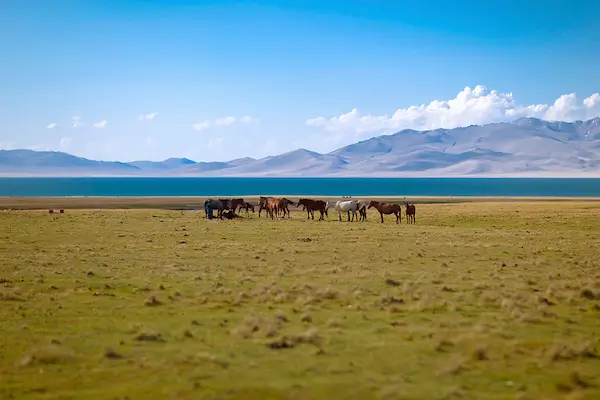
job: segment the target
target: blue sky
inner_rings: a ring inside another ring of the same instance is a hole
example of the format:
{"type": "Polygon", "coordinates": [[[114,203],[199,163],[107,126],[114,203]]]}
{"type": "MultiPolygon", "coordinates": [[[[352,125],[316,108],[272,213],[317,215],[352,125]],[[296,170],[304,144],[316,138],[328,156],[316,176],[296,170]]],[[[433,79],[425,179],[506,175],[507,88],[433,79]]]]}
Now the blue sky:
{"type": "Polygon", "coordinates": [[[502,121],[527,115],[556,120],[590,119],[600,114],[600,28],[600,1],[451,1],[305,0],[257,1],[145,0],[5,0],[0,7],[0,148],[56,149],[95,159],[130,161],[136,159],[159,160],[174,156],[206,161],[273,155],[301,147],[324,152],[361,139],[406,128],[423,129],[502,121]]]}

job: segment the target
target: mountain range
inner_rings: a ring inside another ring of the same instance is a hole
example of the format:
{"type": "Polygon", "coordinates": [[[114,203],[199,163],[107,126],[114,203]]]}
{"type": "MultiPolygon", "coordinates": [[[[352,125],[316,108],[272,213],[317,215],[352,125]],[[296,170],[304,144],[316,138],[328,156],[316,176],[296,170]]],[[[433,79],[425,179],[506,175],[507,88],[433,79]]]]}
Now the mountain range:
{"type": "Polygon", "coordinates": [[[243,158],[225,162],[197,162],[184,158],[171,158],[160,162],[148,161],[118,162],[95,161],[60,152],[24,150],[0,150],[0,175],[7,176],[236,176],[306,176],[314,177],[333,176],[492,176],[524,176],[600,174],[600,117],[588,121],[564,122],[546,121],[534,118],[522,118],[512,122],[477,125],[452,129],[438,129],[425,131],[403,130],[393,134],[374,137],[324,154],[302,149],[260,159],[243,158]]]}

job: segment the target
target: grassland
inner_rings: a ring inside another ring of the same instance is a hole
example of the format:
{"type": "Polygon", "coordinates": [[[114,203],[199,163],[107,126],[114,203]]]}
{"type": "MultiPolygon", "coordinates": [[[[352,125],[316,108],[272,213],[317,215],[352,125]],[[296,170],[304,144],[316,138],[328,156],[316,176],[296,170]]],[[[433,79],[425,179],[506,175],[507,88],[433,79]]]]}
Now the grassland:
{"type": "Polygon", "coordinates": [[[560,202],[419,204],[416,225],[396,225],[389,216],[384,225],[373,212],[366,223],[339,223],[331,213],[329,222],[306,221],[303,212],[292,210],[292,220],[278,221],[254,218],[228,221],[204,220],[200,212],[152,210],[68,211],[64,214],[30,211],[0,211],[0,399],[281,399],[285,398],[356,399],[600,399],[600,202],[560,202]]]}

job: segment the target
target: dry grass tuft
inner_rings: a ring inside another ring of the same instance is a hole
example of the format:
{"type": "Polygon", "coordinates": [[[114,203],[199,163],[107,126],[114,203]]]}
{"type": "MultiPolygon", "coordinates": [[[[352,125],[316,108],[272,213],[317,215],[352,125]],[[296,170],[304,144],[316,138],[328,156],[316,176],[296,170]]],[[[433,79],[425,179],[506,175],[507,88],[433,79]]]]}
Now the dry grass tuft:
{"type": "Polygon", "coordinates": [[[301,334],[293,335],[287,335],[277,340],[267,343],[266,346],[272,349],[287,349],[294,348],[301,344],[309,344],[313,345],[317,347],[321,350],[321,339],[317,332],[316,328],[311,328],[301,334]]]}
{"type": "Polygon", "coordinates": [[[597,293],[591,289],[588,288],[581,291],[581,297],[590,300],[596,300],[600,299],[600,293],[597,293]]]}
{"type": "Polygon", "coordinates": [[[312,316],[309,314],[303,314],[301,317],[301,322],[306,323],[311,323],[313,320],[312,316]]]}
{"type": "Polygon", "coordinates": [[[110,347],[105,349],[103,356],[108,359],[121,359],[124,357],[113,349],[113,348],[110,347]]]}
{"type": "Polygon", "coordinates": [[[564,361],[585,358],[597,359],[600,358],[596,351],[594,347],[591,343],[585,343],[585,344],[577,346],[568,345],[564,344],[555,344],[547,353],[549,357],[553,361],[564,361]]]}
{"type": "Polygon", "coordinates": [[[486,345],[482,344],[479,344],[473,351],[472,358],[477,361],[484,361],[489,359],[488,354],[488,349],[486,345]]]}
{"type": "Polygon", "coordinates": [[[453,341],[446,339],[442,339],[437,341],[434,345],[434,350],[440,352],[447,352],[452,349],[454,348],[455,344],[453,341]]]}
{"type": "Polygon", "coordinates": [[[402,283],[399,281],[389,278],[385,280],[385,283],[390,286],[395,287],[401,286],[402,283]]]}
{"type": "Polygon", "coordinates": [[[167,341],[163,338],[162,334],[155,332],[142,332],[137,335],[133,338],[137,341],[148,342],[163,342],[167,341]]]}
{"type": "Polygon", "coordinates": [[[269,319],[259,315],[246,315],[241,325],[232,331],[234,335],[245,339],[252,338],[270,338],[278,335],[282,321],[274,317],[269,319]]]}
{"type": "Polygon", "coordinates": [[[61,364],[75,362],[76,358],[70,350],[58,345],[48,345],[32,349],[20,360],[19,365],[23,367],[37,365],[44,365],[61,364]]]}
{"type": "Polygon", "coordinates": [[[163,304],[162,302],[158,300],[155,296],[151,296],[145,301],[145,305],[148,306],[158,306],[163,304]]]}

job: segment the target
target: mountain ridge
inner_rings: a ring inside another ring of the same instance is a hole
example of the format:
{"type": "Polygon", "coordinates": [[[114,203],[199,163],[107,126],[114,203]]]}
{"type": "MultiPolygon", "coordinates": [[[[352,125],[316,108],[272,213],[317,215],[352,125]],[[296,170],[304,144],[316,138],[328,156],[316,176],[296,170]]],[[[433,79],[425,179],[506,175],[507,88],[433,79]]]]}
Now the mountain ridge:
{"type": "Polygon", "coordinates": [[[392,134],[375,136],[322,154],[304,148],[258,159],[246,157],[228,161],[197,162],[186,158],[171,158],[161,161],[136,161],[126,162],[96,161],[61,152],[25,150],[0,150],[0,175],[9,176],[209,176],[271,176],[292,177],[309,176],[313,177],[334,176],[440,176],[540,175],[600,174],[600,117],[585,121],[563,122],[524,117],[514,121],[462,127],[421,131],[406,129],[392,134]]]}

